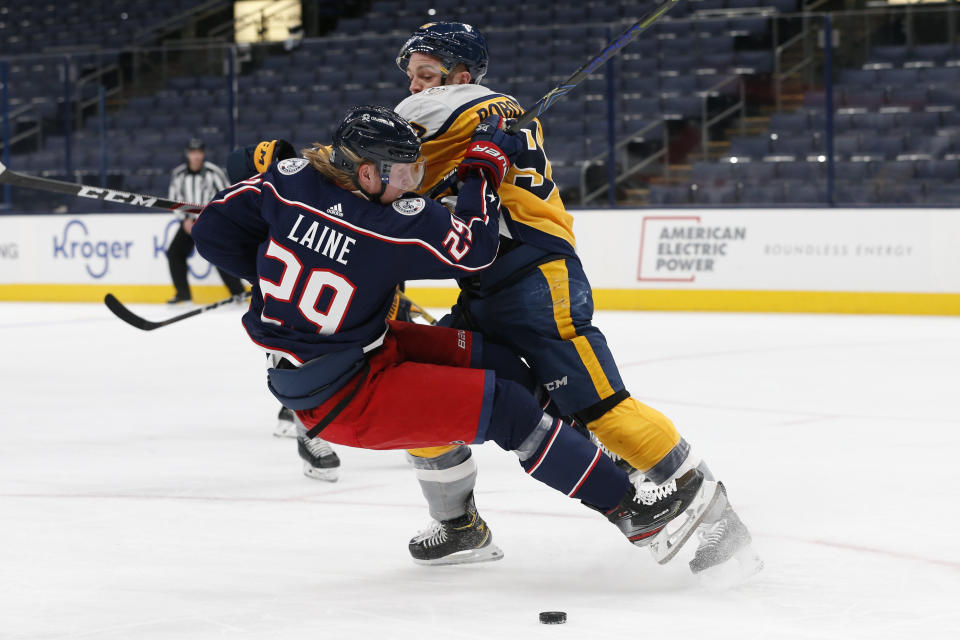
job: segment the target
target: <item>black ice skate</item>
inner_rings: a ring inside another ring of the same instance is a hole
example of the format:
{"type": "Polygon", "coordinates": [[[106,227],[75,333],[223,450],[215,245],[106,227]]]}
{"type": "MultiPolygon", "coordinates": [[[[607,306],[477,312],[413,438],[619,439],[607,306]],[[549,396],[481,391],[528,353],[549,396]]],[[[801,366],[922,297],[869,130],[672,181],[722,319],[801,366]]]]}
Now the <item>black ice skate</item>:
{"type": "Polygon", "coordinates": [[[297,437],[297,433],[295,415],[293,411],[285,407],[281,406],[277,418],[277,425],[273,433],[274,437],[297,437]]]}
{"type": "Polygon", "coordinates": [[[477,511],[472,493],[467,502],[467,513],[457,518],[433,523],[431,527],[419,534],[410,541],[408,548],[415,563],[426,565],[444,565],[473,563],[500,560],[503,556],[502,550],[492,543],[492,533],[477,511]]]}
{"type": "Polygon", "coordinates": [[[648,546],[657,563],[663,564],[671,560],[694,532],[721,492],[719,483],[704,480],[703,474],[697,469],[691,469],[682,476],[661,485],[645,482],[630,488],[627,495],[618,507],[606,513],[607,518],[621,530],[630,542],[638,546],[648,546]]]}
{"type": "Polygon", "coordinates": [[[339,477],[340,459],[329,443],[319,438],[307,438],[305,432],[297,435],[298,453],[303,460],[303,472],[308,478],[332,482],[336,482],[339,477]]]}
{"type": "Polygon", "coordinates": [[[738,578],[742,579],[760,571],[764,564],[750,546],[752,538],[750,532],[733,509],[726,498],[725,489],[698,531],[700,542],[693,559],[689,561],[690,570],[695,574],[703,574],[729,563],[730,559],[736,559],[738,578]]]}

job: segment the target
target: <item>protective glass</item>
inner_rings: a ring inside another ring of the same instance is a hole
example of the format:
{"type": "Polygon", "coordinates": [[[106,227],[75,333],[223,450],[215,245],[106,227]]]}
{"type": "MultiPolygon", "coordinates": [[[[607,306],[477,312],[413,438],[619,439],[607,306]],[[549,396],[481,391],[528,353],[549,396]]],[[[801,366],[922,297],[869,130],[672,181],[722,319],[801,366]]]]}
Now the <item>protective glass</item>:
{"type": "Polygon", "coordinates": [[[381,178],[384,183],[389,184],[405,192],[417,190],[421,186],[425,172],[425,159],[422,155],[413,163],[384,163],[381,167],[381,178]]]}

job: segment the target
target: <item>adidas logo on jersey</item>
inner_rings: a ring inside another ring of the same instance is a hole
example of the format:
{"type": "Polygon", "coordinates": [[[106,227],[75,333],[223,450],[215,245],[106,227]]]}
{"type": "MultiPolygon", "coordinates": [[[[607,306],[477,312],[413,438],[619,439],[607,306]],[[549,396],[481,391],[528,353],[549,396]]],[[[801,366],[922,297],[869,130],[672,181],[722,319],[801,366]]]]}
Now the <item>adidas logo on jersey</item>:
{"type": "Polygon", "coordinates": [[[326,210],[327,213],[340,217],[343,217],[343,212],[341,203],[337,203],[326,210]]]}

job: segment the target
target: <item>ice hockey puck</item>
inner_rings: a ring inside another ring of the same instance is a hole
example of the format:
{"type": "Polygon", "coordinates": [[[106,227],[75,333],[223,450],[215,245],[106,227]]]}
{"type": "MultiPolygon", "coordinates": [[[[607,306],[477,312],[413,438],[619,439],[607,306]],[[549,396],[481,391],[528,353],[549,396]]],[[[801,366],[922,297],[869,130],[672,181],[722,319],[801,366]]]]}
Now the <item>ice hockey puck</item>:
{"type": "Polygon", "coordinates": [[[539,613],[539,621],[543,624],[562,624],[566,622],[567,618],[566,612],[560,611],[547,611],[539,613]]]}

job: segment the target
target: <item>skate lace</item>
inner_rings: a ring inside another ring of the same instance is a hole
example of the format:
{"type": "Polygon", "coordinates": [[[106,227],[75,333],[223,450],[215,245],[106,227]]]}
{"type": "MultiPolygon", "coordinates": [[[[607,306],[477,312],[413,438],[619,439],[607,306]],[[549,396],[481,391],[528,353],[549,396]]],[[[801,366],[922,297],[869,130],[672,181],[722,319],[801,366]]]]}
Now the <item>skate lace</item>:
{"type": "Polygon", "coordinates": [[[418,534],[412,541],[417,544],[422,543],[428,547],[437,546],[446,541],[448,536],[446,527],[441,523],[437,521],[433,521],[432,525],[425,530],[418,533],[418,534]]]}
{"type": "Polygon", "coordinates": [[[650,506],[674,493],[676,490],[676,481],[672,480],[662,485],[657,485],[651,482],[645,482],[636,486],[636,497],[637,501],[646,506],[650,506]]]}
{"type": "Polygon", "coordinates": [[[319,458],[327,456],[333,455],[334,451],[329,443],[319,438],[314,438],[310,439],[306,439],[305,444],[310,453],[319,458]]]}

